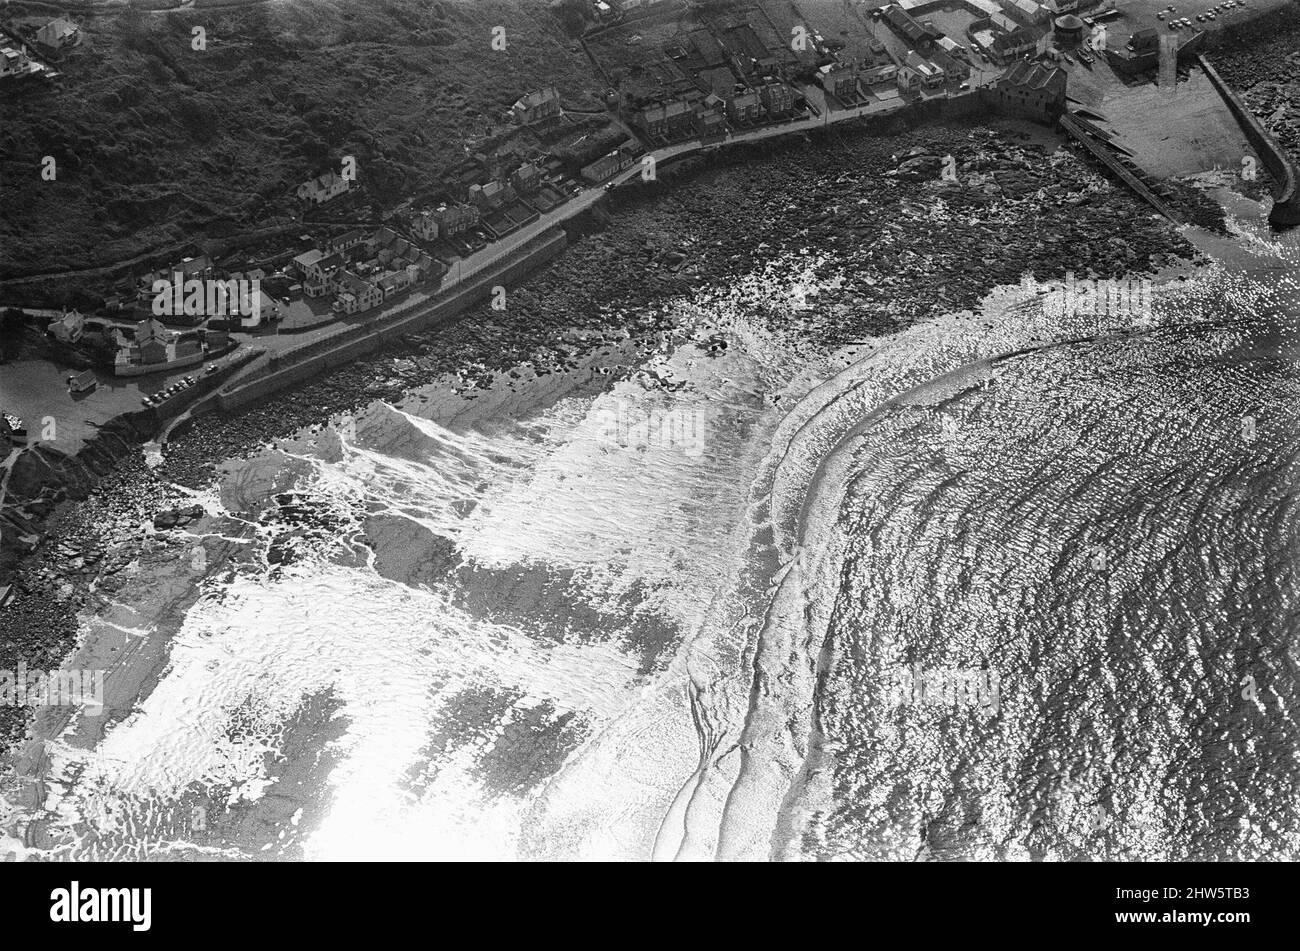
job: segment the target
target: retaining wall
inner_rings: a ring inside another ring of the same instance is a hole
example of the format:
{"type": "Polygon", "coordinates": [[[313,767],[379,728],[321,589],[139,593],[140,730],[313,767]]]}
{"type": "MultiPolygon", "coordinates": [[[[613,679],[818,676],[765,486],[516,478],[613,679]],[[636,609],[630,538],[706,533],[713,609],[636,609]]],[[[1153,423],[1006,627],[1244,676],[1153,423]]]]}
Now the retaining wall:
{"type": "Polygon", "coordinates": [[[1250,144],[1254,148],[1277,185],[1273,206],[1268,220],[1275,225],[1300,225],[1300,196],[1295,163],[1238,95],[1220,76],[1203,54],[1197,54],[1197,60],[1216,89],[1224,99],[1250,144]]]}
{"type": "Polygon", "coordinates": [[[494,286],[516,283],[530,272],[553,259],[567,244],[566,234],[558,228],[541,235],[522,248],[510,263],[501,268],[487,268],[462,283],[450,297],[417,306],[413,314],[397,318],[381,326],[360,328],[355,336],[321,348],[299,358],[270,358],[255,379],[233,384],[217,393],[216,404],[221,411],[231,411],[263,398],[286,386],[305,381],[325,370],[342,365],[381,348],[401,335],[448,322],[470,306],[486,298],[494,286]]]}

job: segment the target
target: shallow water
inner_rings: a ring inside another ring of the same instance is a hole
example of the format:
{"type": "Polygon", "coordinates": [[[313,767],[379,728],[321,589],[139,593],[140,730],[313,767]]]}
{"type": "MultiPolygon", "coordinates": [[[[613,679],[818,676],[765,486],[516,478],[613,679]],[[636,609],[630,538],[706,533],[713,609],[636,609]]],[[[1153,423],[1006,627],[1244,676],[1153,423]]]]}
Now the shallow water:
{"type": "Polygon", "coordinates": [[[818,308],[812,261],[789,261],[675,305],[681,331],[630,370],[614,351],[565,376],[507,378],[472,399],[440,384],[320,425],[223,467],[219,485],[200,496],[209,516],[190,530],[158,536],[188,558],[141,562],[101,615],[84,618],[87,642],[130,617],[125,646],[158,635],[161,659],[136,650],[139,699],[102,737],[63,723],[43,739],[38,795],[51,857],[482,858],[890,858],[1269,857],[1295,854],[1295,564],[1295,243],[1246,228],[1231,242],[1202,238],[1221,263],[1158,284],[1143,312],[1060,314],[1049,290],[1027,284],[991,293],[981,313],[952,315],[822,358],[781,325],[818,308]],[[897,690],[902,670],[970,683],[970,692],[897,690]]]}

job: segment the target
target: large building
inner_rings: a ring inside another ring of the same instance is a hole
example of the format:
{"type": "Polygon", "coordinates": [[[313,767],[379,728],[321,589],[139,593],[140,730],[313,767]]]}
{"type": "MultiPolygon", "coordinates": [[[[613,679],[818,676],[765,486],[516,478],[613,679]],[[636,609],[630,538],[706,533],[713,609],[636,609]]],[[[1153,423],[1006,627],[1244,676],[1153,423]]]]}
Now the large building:
{"type": "Polygon", "coordinates": [[[48,50],[56,52],[76,44],[80,38],[80,33],[76,24],[65,18],[57,18],[49,22],[39,29],[35,36],[36,43],[48,50]]]}
{"type": "Polygon", "coordinates": [[[171,333],[157,320],[150,318],[138,323],[135,330],[134,345],[139,351],[140,362],[148,364],[161,363],[168,359],[167,346],[171,339],[171,333]]]}
{"type": "Polygon", "coordinates": [[[834,96],[842,102],[847,103],[855,102],[859,95],[858,80],[858,70],[850,66],[828,65],[821,68],[817,77],[817,81],[829,95],[834,96]]]}
{"type": "Polygon", "coordinates": [[[482,217],[478,208],[472,205],[459,204],[448,200],[441,203],[436,207],[421,214],[414,219],[412,226],[413,233],[422,240],[430,241],[459,234],[478,225],[482,217]]]}
{"type": "Polygon", "coordinates": [[[331,170],[297,187],[296,194],[299,199],[316,205],[324,204],[347,192],[351,186],[351,181],[338,174],[335,170],[331,170]]]}
{"type": "Polygon", "coordinates": [[[561,111],[560,96],[555,88],[549,87],[522,96],[512,105],[512,112],[516,120],[522,124],[529,124],[559,115],[561,111]]]}
{"type": "Polygon", "coordinates": [[[881,9],[881,15],[885,22],[913,48],[923,52],[929,50],[943,34],[932,28],[923,25],[899,6],[892,4],[881,9]]]}
{"type": "Polygon", "coordinates": [[[1066,73],[1060,67],[1050,67],[1023,61],[1014,66],[991,88],[985,91],[990,104],[999,111],[1016,116],[1051,123],[1062,114],[1065,106],[1067,79],[1066,73]]]}
{"type": "Polygon", "coordinates": [[[1001,4],[1007,15],[1022,26],[1034,26],[1044,24],[1050,19],[1051,10],[1033,0],[1001,0],[1001,4]]]}
{"type": "Polygon", "coordinates": [[[338,297],[333,306],[333,310],[351,314],[365,312],[382,303],[385,295],[381,288],[364,280],[351,271],[343,271],[338,280],[338,297]]]}
{"type": "Polygon", "coordinates": [[[757,92],[748,90],[742,93],[731,96],[726,101],[726,113],[728,120],[734,124],[747,124],[757,121],[761,115],[761,102],[757,92]]]}
{"type": "Polygon", "coordinates": [[[773,82],[761,86],[759,90],[763,105],[769,118],[781,118],[789,115],[794,111],[795,93],[789,86],[783,83],[773,82]]]}
{"type": "Polygon", "coordinates": [[[48,325],[47,330],[55,339],[63,343],[72,345],[81,340],[85,331],[85,319],[77,310],[66,311],[57,319],[48,325]]]}

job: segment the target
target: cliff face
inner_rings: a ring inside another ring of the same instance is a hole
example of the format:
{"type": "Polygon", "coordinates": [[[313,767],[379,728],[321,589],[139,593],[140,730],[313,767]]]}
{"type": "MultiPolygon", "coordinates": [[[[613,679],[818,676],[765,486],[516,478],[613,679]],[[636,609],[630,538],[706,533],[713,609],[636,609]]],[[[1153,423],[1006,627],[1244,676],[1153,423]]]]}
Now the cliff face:
{"type": "Polygon", "coordinates": [[[43,522],[59,502],[86,497],[100,478],[114,469],[120,460],[149,438],[157,423],[149,412],[140,412],[119,417],[109,422],[74,456],[45,445],[37,445],[19,453],[0,498],[0,586],[8,584],[19,559],[40,543],[43,522]]]}

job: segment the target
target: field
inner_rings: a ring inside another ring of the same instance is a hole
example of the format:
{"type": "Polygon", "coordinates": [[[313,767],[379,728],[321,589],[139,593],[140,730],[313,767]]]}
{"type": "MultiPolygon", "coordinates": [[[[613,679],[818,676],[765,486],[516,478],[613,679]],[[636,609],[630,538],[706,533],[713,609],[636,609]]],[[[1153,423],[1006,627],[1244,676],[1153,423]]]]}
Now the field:
{"type": "MultiPolygon", "coordinates": [[[[84,43],[61,62],[62,86],[4,87],[0,114],[0,278],[87,268],[128,258],[181,241],[232,234],[256,224],[287,222],[298,210],[290,196],[295,186],[349,155],[356,155],[366,192],[381,204],[436,185],[444,172],[465,157],[465,144],[509,125],[504,113],[520,94],[545,85],[558,86],[566,104],[593,109],[601,89],[588,60],[545,3],[533,0],[277,0],[236,9],[153,13],[137,9],[71,14],[83,30],[84,43]],[[506,50],[492,49],[492,28],[505,27],[506,50]],[[40,177],[45,155],[56,160],[54,181],[40,177]],[[193,49],[194,27],[205,29],[206,49],[193,49]]],[[[11,28],[51,18],[50,8],[10,3],[0,17],[11,28]]]]}

